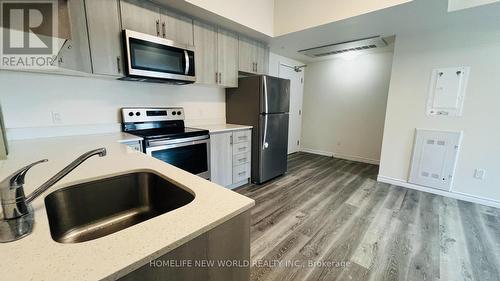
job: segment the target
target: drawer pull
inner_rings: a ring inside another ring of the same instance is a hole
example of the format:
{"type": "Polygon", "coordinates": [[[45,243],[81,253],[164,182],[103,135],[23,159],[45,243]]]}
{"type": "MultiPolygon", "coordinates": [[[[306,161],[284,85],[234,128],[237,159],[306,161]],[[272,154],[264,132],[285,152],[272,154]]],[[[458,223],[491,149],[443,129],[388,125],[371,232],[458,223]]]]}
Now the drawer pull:
{"type": "Polygon", "coordinates": [[[242,162],[243,162],[247,160],[246,156],[245,158],[241,158],[237,161],[242,162]]]}
{"type": "Polygon", "coordinates": [[[239,176],[247,174],[246,173],[246,171],[245,171],[238,173],[239,176]]]}
{"type": "Polygon", "coordinates": [[[241,136],[237,138],[240,140],[245,140],[248,138],[245,136],[241,136]]]}
{"type": "Polygon", "coordinates": [[[246,147],[241,147],[237,150],[241,151],[245,150],[247,147],[245,146],[246,147]]]}

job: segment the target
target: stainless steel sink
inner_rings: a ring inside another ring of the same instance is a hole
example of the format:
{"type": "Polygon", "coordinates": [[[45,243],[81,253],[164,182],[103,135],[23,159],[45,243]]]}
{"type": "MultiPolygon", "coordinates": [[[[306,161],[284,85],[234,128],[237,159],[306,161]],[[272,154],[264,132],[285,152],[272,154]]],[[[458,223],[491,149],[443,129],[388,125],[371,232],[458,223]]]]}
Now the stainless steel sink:
{"type": "Polygon", "coordinates": [[[146,172],[138,172],[84,183],[64,188],[51,193],[45,198],[45,202],[52,238],[56,241],[62,243],[78,243],[99,238],[124,229],[186,205],[194,199],[194,195],[155,174],[146,172]]]}

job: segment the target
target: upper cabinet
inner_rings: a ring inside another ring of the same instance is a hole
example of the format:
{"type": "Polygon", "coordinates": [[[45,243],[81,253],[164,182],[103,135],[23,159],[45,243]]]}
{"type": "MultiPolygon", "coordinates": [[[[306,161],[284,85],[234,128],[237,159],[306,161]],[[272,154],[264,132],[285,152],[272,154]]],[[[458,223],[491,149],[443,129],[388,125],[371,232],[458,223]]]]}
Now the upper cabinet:
{"type": "Polygon", "coordinates": [[[195,67],[197,83],[222,86],[225,87],[237,87],[238,79],[238,42],[237,35],[233,33],[195,20],[194,25],[194,43],[196,52],[195,55],[195,67]]]}
{"type": "Polygon", "coordinates": [[[188,17],[183,15],[177,14],[171,11],[162,9],[161,20],[162,24],[161,26],[162,32],[162,36],[175,42],[180,43],[186,44],[191,46],[194,45],[193,30],[193,23],[192,19],[188,17]]]}
{"type": "Polygon", "coordinates": [[[237,34],[224,30],[219,28],[217,35],[217,49],[218,71],[218,84],[225,87],[238,87],[238,38],[237,34]]]}
{"type": "Polygon", "coordinates": [[[85,0],[85,6],[86,10],[89,41],[91,51],[92,67],[94,74],[104,75],[123,76],[123,62],[121,40],[121,27],[119,19],[120,15],[118,0],[85,0]]]}
{"type": "Polygon", "coordinates": [[[86,16],[84,2],[77,0],[68,0],[68,7],[69,19],[71,27],[71,39],[66,40],[57,57],[58,66],[65,69],[83,72],[91,73],[92,65],[91,67],[90,51],[88,41],[88,34],[86,22],[86,16]]]}
{"type": "Polygon", "coordinates": [[[194,21],[194,35],[195,57],[195,63],[196,83],[207,84],[217,84],[218,75],[217,74],[217,31],[214,26],[197,21],[194,21]]]}
{"type": "Polygon", "coordinates": [[[149,1],[137,0],[121,0],[121,8],[122,28],[144,33],[168,39],[178,43],[193,45],[193,22],[189,17],[178,14],[163,8],[149,1]]]}
{"type": "Polygon", "coordinates": [[[264,44],[242,36],[240,36],[239,41],[239,71],[256,74],[267,74],[268,66],[267,67],[268,62],[269,50],[264,44]]]}
{"type": "Polygon", "coordinates": [[[121,10],[122,28],[131,30],[156,36],[161,36],[160,27],[160,7],[153,3],[148,1],[138,0],[121,0],[120,3],[121,10]]]}

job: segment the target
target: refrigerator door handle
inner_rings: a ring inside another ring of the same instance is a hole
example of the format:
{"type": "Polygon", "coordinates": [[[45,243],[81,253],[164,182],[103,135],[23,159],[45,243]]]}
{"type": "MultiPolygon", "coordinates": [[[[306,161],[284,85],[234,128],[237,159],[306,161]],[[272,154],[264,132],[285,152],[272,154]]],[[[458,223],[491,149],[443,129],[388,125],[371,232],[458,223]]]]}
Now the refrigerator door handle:
{"type": "Polygon", "coordinates": [[[268,117],[268,100],[267,83],[266,76],[262,76],[263,80],[264,93],[265,105],[264,121],[264,125],[263,144],[262,149],[265,150],[269,145],[267,142],[267,137],[268,117]]]}

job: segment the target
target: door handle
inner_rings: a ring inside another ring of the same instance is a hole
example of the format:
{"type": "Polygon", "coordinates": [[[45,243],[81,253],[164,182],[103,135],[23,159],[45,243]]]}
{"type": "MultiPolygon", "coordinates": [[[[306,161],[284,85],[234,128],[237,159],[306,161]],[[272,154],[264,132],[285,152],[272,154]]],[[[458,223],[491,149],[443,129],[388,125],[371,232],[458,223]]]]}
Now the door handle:
{"type": "Polygon", "coordinates": [[[187,75],[189,72],[190,64],[189,60],[189,56],[187,50],[184,50],[185,62],[185,73],[183,74],[187,75]]]}
{"type": "Polygon", "coordinates": [[[263,148],[261,149],[265,150],[269,145],[267,142],[267,136],[268,116],[268,100],[267,85],[267,81],[266,76],[262,76],[263,80],[264,94],[265,106],[264,125],[263,144],[263,148]]]}
{"type": "Polygon", "coordinates": [[[117,56],[117,69],[118,73],[121,73],[121,64],[120,66],[121,62],[120,64],[121,61],[120,56],[117,56]]]}

